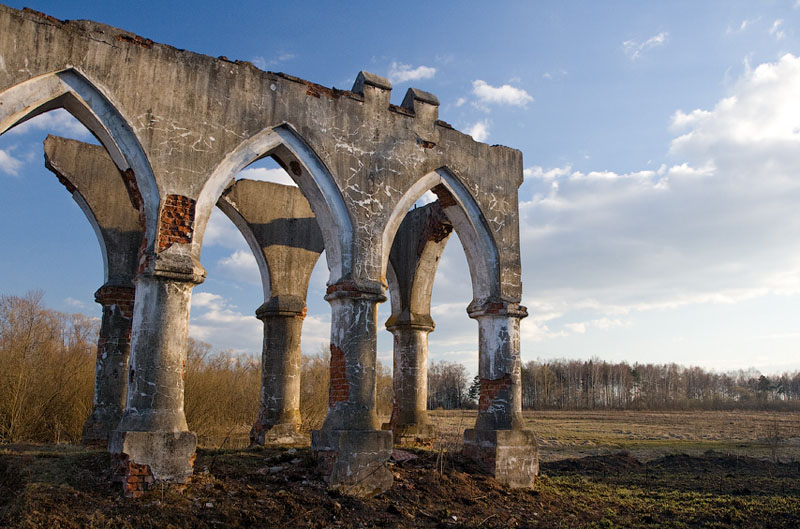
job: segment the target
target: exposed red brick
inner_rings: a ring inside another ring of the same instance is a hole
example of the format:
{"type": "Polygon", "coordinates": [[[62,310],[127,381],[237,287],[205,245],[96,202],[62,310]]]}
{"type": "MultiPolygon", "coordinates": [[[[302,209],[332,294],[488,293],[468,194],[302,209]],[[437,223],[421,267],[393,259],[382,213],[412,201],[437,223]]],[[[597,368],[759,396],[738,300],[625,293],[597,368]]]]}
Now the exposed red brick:
{"type": "Polygon", "coordinates": [[[123,317],[127,319],[132,319],[133,315],[133,311],[135,294],[135,288],[118,286],[103,286],[95,292],[95,301],[105,307],[117,306],[120,310],[123,317]]]}
{"type": "Polygon", "coordinates": [[[346,362],[345,355],[342,349],[331,343],[330,348],[331,355],[330,364],[329,406],[332,407],[335,403],[349,400],[349,385],[346,374],[346,362]]]}
{"type": "Polygon", "coordinates": [[[498,379],[490,379],[480,378],[480,385],[479,410],[484,411],[490,407],[493,400],[502,392],[507,393],[507,391],[511,386],[511,377],[509,373],[498,379]]]}
{"type": "Polygon", "coordinates": [[[123,454],[117,458],[116,476],[122,482],[124,496],[130,498],[137,498],[142,496],[147,490],[151,489],[155,481],[149,466],[137,464],[131,461],[127,455],[123,454]]]}
{"type": "Polygon", "coordinates": [[[61,25],[63,21],[39,11],[37,11],[27,7],[23,7],[23,12],[29,13],[37,16],[50,22],[61,25]]]}
{"type": "Polygon", "coordinates": [[[148,49],[152,48],[154,44],[152,40],[136,35],[131,36],[123,34],[118,34],[116,37],[117,40],[130,43],[148,49]]]}
{"type": "Polygon", "coordinates": [[[137,272],[140,273],[146,268],[147,262],[147,257],[146,253],[147,245],[147,240],[145,235],[146,231],[146,221],[144,203],[136,181],[135,175],[132,169],[129,168],[121,173],[122,178],[132,205],[138,212],[138,220],[142,237],[139,249],[139,264],[137,272]]]}
{"type": "Polygon", "coordinates": [[[416,142],[417,140],[417,144],[426,149],[434,148],[437,144],[431,141],[425,140],[419,137],[417,137],[416,142]]]}
{"type": "Polygon", "coordinates": [[[193,227],[196,201],[192,199],[181,195],[171,194],[166,196],[161,213],[159,226],[158,247],[161,252],[175,243],[192,243],[193,227]]]}
{"type": "Polygon", "coordinates": [[[442,208],[458,205],[455,199],[448,189],[442,184],[438,184],[438,185],[432,188],[431,190],[438,198],[440,204],[442,208]]]}
{"type": "Polygon", "coordinates": [[[438,243],[448,237],[454,229],[440,208],[435,208],[430,210],[430,214],[428,216],[419,240],[417,248],[417,256],[421,256],[428,242],[432,241],[438,243]]]}

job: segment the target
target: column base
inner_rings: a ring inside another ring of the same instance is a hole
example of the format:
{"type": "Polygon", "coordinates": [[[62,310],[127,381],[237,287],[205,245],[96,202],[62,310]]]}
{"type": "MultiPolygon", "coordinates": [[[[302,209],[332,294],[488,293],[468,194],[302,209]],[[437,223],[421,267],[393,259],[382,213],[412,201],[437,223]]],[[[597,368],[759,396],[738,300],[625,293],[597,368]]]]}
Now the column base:
{"type": "Polygon", "coordinates": [[[364,431],[342,430],[313,430],[312,435],[312,449],[318,464],[318,470],[328,484],[328,488],[344,494],[359,497],[370,497],[389,489],[393,482],[393,476],[386,466],[392,452],[392,432],[377,430],[364,431]]]}
{"type": "Polygon", "coordinates": [[[299,431],[300,424],[293,423],[287,423],[264,426],[257,422],[253,427],[250,434],[251,445],[277,445],[300,444],[307,444],[309,438],[299,431]]]}
{"type": "Polygon", "coordinates": [[[109,410],[105,408],[95,407],[87,420],[84,424],[82,432],[82,444],[89,447],[107,447],[112,433],[119,424],[123,410],[117,408],[109,410]]]}
{"type": "Polygon", "coordinates": [[[431,444],[436,436],[436,430],[433,424],[422,424],[394,425],[390,423],[384,423],[381,428],[384,430],[389,430],[393,432],[393,444],[399,446],[427,446],[431,444]]]}
{"type": "Polygon", "coordinates": [[[531,488],[539,471],[538,446],[533,432],[529,430],[486,430],[466,429],[464,436],[464,443],[463,454],[473,459],[488,473],[503,485],[513,488],[531,488]]]}
{"type": "Polygon", "coordinates": [[[114,431],[109,442],[109,452],[115,456],[116,468],[116,478],[122,482],[125,497],[139,497],[147,490],[164,485],[174,486],[180,489],[187,483],[193,472],[193,465],[196,454],[196,435],[191,432],[164,432],[114,431]]]}

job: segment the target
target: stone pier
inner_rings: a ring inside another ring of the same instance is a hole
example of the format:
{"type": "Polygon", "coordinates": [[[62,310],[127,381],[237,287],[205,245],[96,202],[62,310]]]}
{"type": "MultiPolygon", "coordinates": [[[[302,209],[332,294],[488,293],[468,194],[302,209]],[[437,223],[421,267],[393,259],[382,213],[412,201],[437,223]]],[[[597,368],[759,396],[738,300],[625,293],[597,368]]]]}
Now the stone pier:
{"type": "Polygon", "coordinates": [[[138,211],[132,203],[119,171],[103,147],[48,135],[44,143],[45,164],[59,179],[85,214],[97,236],[104,262],[104,285],[95,292],[95,299],[102,307],[102,318],[98,342],[93,403],[92,411],[83,428],[83,443],[91,445],[106,446],[111,433],[119,423],[125,399],[135,290],[134,281],[138,264],[138,251],[143,235],[139,221],[138,211]]]}
{"type": "Polygon", "coordinates": [[[434,433],[434,428],[429,422],[427,410],[427,387],[428,335],[435,327],[430,314],[430,304],[433,282],[440,258],[453,228],[437,201],[409,212],[398,229],[390,253],[387,277],[393,314],[386,323],[386,327],[393,335],[393,406],[391,420],[381,428],[393,430],[394,444],[425,443],[434,433]]]}
{"type": "Polygon", "coordinates": [[[261,273],[265,301],[255,313],[264,324],[264,333],[262,353],[262,379],[259,414],[252,428],[250,436],[252,444],[283,444],[304,442],[306,438],[300,434],[300,375],[301,353],[300,342],[303,322],[306,312],[306,299],[309,280],[314,267],[324,247],[321,233],[308,203],[299,188],[266,182],[241,180],[230,186],[219,200],[218,205],[242,232],[255,255],[261,273]]]}
{"type": "Polygon", "coordinates": [[[380,429],[375,407],[376,381],[377,305],[386,299],[382,292],[383,288],[380,283],[359,283],[347,281],[329,286],[326,298],[332,307],[329,409],[321,429],[312,431],[312,449],[319,463],[319,469],[330,488],[352,495],[369,496],[388,489],[394,480],[386,465],[392,450],[392,433],[380,429]]]}
{"type": "Polygon", "coordinates": [[[479,322],[479,365],[480,391],[478,416],[474,428],[466,430],[464,438],[464,453],[474,459],[499,482],[512,488],[531,487],[539,468],[537,443],[532,431],[524,429],[521,401],[521,363],[519,353],[519,332],[520,320],[528,315],[526,309],[522,305],[499,302],[490,302],[477,306],[471,305],[468,314],[479,322]]]}

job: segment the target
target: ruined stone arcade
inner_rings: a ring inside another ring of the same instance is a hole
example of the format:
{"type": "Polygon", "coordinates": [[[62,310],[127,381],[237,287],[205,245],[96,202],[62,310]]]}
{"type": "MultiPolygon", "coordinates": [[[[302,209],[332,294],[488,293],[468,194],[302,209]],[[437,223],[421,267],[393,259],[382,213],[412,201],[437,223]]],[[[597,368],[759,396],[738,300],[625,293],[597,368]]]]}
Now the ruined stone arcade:
{"type": "Polygon", "coordinates": [[[466,310],[478,323],[480,402],[477,423],[465,433],[465,451],[501,482],[511,486],[531,486],[538,469],[535,438],[522,427],[519,326],[522,318],[517,190],[522,181],[522,153],[506,147],[481,144],[438,119],[438,100],[432,94],[409,88],[400,106],[390,104],[391,83],[381,77],[361,71],[350,91],[327,88],[291,76],[261,71],[249,63],[212,58],[159,44],[116,28],[89,21],[62,22],[42,14],[0,6],[0,133],[50,109],[65,108],[93,132],[104,148],[51,137],[45,143],[46,162],[85,212],[103,249],[105,280],[95,296],[103,308],[93,411],[83,434],[87,442],[106,443],[118,461],[127,493],[134,495],[156,483],[184,483],[191,475],[197,438],[188,429],[183,409],[183,377],[192,289],[206,277],[199,260],[204,231],[213,207],[218,206],[239,227],[257,259],[264,287],[264,302],[256,314],[264,323],[261,408],[250,435],[254,442],[295,442],[299,435],[299,343],[311,270],[324,248],[330,274],[326,298],[331,306],[331,379],[329,409],[322,428],[312,434],[312,447],[328,485],[349,494],[368,495],[391,487],[392,475],[385,466],[395,438],[431,433],[425,408],[427,336],[434,326],[430,313],[430,295],[438,259],[452,231],[457,233],[469,262],[473,299],[466,310]],[[394,334],[394,410],[390,422],[382,427],[375,412],[377,305],[386,300],[387,287],[393,312],[386,326],[394,334]],[[298,188],[233,179],[240,170],[262,157],[273,157],[296,182],[298,188]],[[436,203],[407,212],[428,189],[438,196],[436,203]]]}

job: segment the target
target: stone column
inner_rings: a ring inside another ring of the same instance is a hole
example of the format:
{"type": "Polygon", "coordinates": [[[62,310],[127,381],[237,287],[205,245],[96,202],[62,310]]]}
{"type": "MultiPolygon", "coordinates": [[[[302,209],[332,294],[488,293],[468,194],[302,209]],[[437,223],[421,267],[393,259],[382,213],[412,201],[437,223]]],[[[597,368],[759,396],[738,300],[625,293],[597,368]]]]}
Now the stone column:
{"type": "Polygon", "coordinates": [[[92,412],[84,425],[82,438],[84,444],[105,447],[111,434],[119,423],[122,413],[127,385],[128,358],[129,354],[135,290],[132,286],[121,286],[106,284],[95,292],[95,299],[102,307],[102,319],[97,348],[96,369],[92,412]]]}
{"type": "Polygon", "coordinates": [[[434,428],[429,422],[427,407],[428,334],[434,330],[433,320],[428,316],[419,316],[413,321],[395,321],[391,319],[387,323],[387,328],[393,335],[393,407],[391,421],[382,425],[383,429],[392,429],[394,437],[394,443],[398,444],[428,437],[434,434],[434,428]]]}
{"type": "Polygon", "coordinates": [[[155,484],[184,484],[192,474],[196,445],[196,435],[188,430],[184,409],[184,372],[186,359],[191,291],[201,278],[190,280],[165,271],[141,275],[137,280],[126,407],[119,425],[112,435],[109,451],[116,456],[126,496],[137,496],[155,484]]]}
{"type": "Polygon", "coordinates": [[[319,463],[319,468],[331,488],[350,495],[369,496],[388,489],[393,481],[392,475],[385,465],[391,455],[392,445],[392,432],[380,430],[375,407],[376,384],[377,304],[386,300],[381,283],[344,281],[329,286],[326,298],[332,306],[329,408],[321,430],[312,431],[312,448],[319,463]]]}
{"type": "Polygon", "coordinates": [[[250,433],[251,443],[262,445],[271,443],[284,444],[302,443],[306,438],[300,434],[301,417],[300,412],[300,380],[301,352],[300,341],[303,323],[306,313],[306,307],[302,298],[289,296],[275,296],[256,310],[256,315],[264,324],[264,338],[262,352],[262,367],[261,406],[259,415],[250,433]]]}
{"type": "Polygon", "coordinates": [[[474,459],[501,483],[513,487],[531,487],[538,472],[538,450],[533,432],[524,429],[521,401],[521,368],[519,332],[521,319],[528,315],[525,307],[515,303],[490,302],[477,306],[471,305],[468,310],[470,316],[479,322],[479,364],[480,392],[478,417],[474,428],[465,431],[464,454],[474,459]]]}

